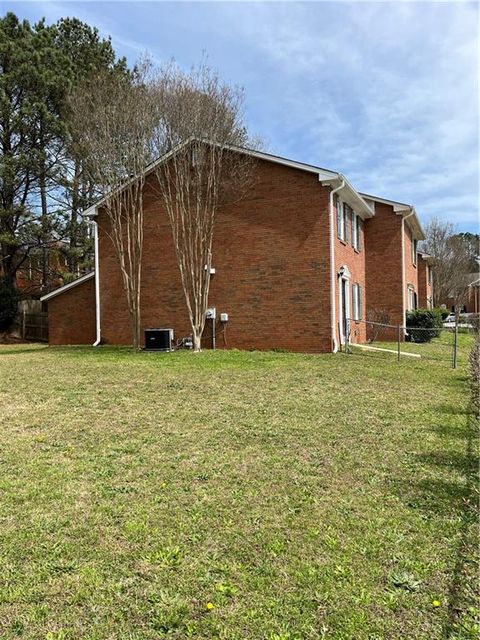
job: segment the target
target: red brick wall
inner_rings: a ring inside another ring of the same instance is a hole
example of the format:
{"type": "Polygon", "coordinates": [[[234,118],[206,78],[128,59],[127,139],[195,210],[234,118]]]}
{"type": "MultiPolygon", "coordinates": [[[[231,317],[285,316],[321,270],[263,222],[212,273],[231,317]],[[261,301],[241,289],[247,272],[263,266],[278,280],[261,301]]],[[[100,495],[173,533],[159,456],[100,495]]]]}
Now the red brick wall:
{"type": "Polygon", "coordinates": [[[432,298],[432,290],[428,274],[429,270],[427,261],[419,255],[418,258],[418,307],[427,308],[431,306],[432,298]]]}
{"type": "Polygon", "coordinates": [[[48,302],[49,336],[49,344],[53,345],[72,344],[92,344],[95,340],[95,279],[92,278],[52,298],[48,302]]]}
{"type": "MultiPolygon", "coordinates": [[[[362,290],[363,300],[363,304],[362,319],[365,320],[366,298],[365,253],[365,224],[362,219],[360,226],[360,250],[358,251],[352,247],[352,232],[350,215],[348,216],[347,223],[348,228],[345,242],[338,238],[337,220],[337,216],[335,211],[335,273],[337,274],[342,267],[346,266],[350,272],[349,287],[349,293],[350,317],[353,317],[352,286],[354,283],[359,284],[362,290]]],[[[365,342],[366,336],[366,328],[365,323],[359,322],[352,322],[350,326],[350,342],[361,343],[365,342]]],[[[338,328],[340,320],[340,294],[339,290],[340,284],[339,279],[336,275],[336,293],[335,297],[336,311],[336,331],[337,339],[340,339],[338,328]]]]}
{"type": "MultiPolygon", "coordinates": [[[[216,223],[213,250],[213,264],[217,273],[212,277],[209,304],[216,307],[218,316],[223,312],[230,314],[225,333],[217,318],[217,348],[265,349],[282,348],[297,351],[315,352],[330,351],[331,344],[329,290],[329,232],[328,207],[329,189],[320,185],[317,175],[259,160],[255,169],[256,182],[245,199],[220,211],[216,223]]],[[[143,271],[142,278],[142,327],[173,327],[177,339],[190,333],[183,291],[174,253],[169,222],[161,204],[156,197],[146,198],[143,271]]],[[[109,344],[129,344],[131,339],[126,304],[116,257],[107,233],[108,221],[101,213],[99,219],[101,310],[102,337],[109,344]]],[[[207,320],[203,343],[206,348],[211,344],[211,326],[207,320]]]]}
{"type": "MultiPolygon", "coordinates": [[[[418,299],[418,266],[415,265],[412,258],[412,251],[413,235],[407,221],[404,222],[404,233],[405,279],[404,297],[405,303],[405,309],[408,310],[408,289],[409,285],[413,285],[413,289],[417,294],[417,306],[420,306],[418,299]]],[[[419,258],[417,254],[417,265],[419,258]]]]}
{"type": "Polygon", "coordinates": [[[402,303],[403,286],[402,277],[402,218],[395,213],[391,205],[375,202],[375,216],[365,222],[365,267],[367,295],[367,316],[376,310],[384,310],[389,314],[391,323],[396,325],[404,323],[402,303]]]}

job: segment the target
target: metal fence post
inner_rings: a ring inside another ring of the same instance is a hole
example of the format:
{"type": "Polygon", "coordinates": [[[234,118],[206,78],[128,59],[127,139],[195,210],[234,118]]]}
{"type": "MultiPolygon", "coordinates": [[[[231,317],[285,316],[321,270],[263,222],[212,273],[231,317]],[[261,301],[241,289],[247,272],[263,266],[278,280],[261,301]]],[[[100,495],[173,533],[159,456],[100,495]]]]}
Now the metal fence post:
{"type": "Polygon", "coordinates": [[[455,369],[457,368],[457,359],[458,337],[458,319],[457,317],[455,321],[454,336],[453,349],[452,364],[452,368],[455,369]]]}
{"type": "Polygon", "coordinates": [[[400,362],[401,354],[400,347],[401,329],[401,325],[398,325],[397,330],[397,361],[400,362]]]}
{"type": "Polygon", "coordinates": [[[26,314],[25,309],[23,309],[22,314],[21,336],[22,340],[25,340],[26,332],[26,314]]]}

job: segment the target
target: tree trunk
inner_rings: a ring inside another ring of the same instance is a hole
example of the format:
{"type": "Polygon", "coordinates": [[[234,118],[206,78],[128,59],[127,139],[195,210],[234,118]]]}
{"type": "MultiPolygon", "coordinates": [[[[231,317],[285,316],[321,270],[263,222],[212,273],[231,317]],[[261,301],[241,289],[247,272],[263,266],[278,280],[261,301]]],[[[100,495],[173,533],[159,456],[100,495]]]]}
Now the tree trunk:
{"type": "Polygon", "coordinates": [[[78,275],[78,258],[77,254],[78,240],[78,217],[80,194],[79,182],[80,174],[80,166],[78,161],[75,161],[74,177],[72,183],[72,208],[70,216],[69,243],[69,254],[68,265],[70,273],[78,275]]]}
{"type": "Polygon", "coordinates": [[[200,352],[201,350],[201,333],[200,333],[198,328],[197,327],[193,327],[192,341],[193,343],[193,351],[196,352],[200,352]]]}
{"type": "Polygon", "coordinates": [[[42,154],[41,163],[39,174],[39,182],[41,206],[41,225],[42,235],[41,239],[42,245],[42,273],[41,286],[42,290],[46,289],[48,285],[49,265],[49,253],[46,246],[46,240],[48,224],[47,180],[46,175],[45,143],[43,133],[43,121],[40,124],[40,129],[39,140],[40,150],[42,154]]]}

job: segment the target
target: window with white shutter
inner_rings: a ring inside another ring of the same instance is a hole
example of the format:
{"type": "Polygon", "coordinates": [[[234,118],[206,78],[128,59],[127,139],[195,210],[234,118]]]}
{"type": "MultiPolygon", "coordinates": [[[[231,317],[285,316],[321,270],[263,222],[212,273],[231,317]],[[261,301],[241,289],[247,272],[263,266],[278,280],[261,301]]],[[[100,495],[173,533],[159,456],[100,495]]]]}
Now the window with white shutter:
{"type": "Polygon", "coordinates": [[[360,216],[352,212],[352,246],[358,251],[360,251],[360,216]]]}
{"type": "Polygon", "coordinates": [[[363,303],[362,300],[362,289],[358,283],[354,283],[352,286],[352,318],[357,321],[361,320],[363,303]]]}

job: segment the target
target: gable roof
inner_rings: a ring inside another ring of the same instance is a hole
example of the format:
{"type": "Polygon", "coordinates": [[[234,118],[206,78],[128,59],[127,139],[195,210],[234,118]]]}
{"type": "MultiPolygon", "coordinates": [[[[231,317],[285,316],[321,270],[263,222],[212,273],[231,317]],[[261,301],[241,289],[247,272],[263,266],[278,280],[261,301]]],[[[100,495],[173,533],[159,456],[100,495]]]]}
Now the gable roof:
{"type": "MultiPolygon", "coordinates": [[[[351,200],[354,201],[356,206],[365,217],[371,217],[375,214],[372,209],[346,178],[340,173],[309,164],[295,161],[279,156],[247,148],[230,145],[225,145],[225,148],[231,151],[244,154],[257,159],[277,164],[302,171],[317,174],[321,183],[325,184],[333,180],[345,181],[344,191],[351,200]]],[[[155,168],[165,162],[176,153],[196,139],[190,138],[167,153],[151,163],[144,169],[144,175],[151,173],[155,168]]],[[[92,217],[97,214],[97,210],[105,200],[104,196],[81,214],[86,217],[92,217]]],[[[211,144],[218,144],[207,140],[204,143],[211,144]]]]}
{"type": "Polygon", "coordinates": [[[41,302],[47,301],[54,297],[63,293],[89,280],[94,277],[96,271],[92,271],[60,287],[41,297],[40,300],[41,302]]]}
{"type": "Polygon", "coordinates": [[[396,214],[405,217],[411,213],[412,215],[407,219],[407,223],[411,228],[415,235],[415,238],[419,240],[425,240],[425,235],[417,214],[414,206],[406,203],[391,200],[368,194],[362,192],[361,196],[368,201],[383,203],[391,206],[396,214]]]}
{"type": "MultiPolygon", "coordinates": [[[[417,239],[421,240],[425,239],[424,233],[414,207],[411,205],[374,196],[357,191],[345,176],[341,173],[310,164],[296,161],[280,156],[252,149],[230,145],[224,147],[235,152],[246,154],[257,159],[308,172],[317,174],[322,185],[339,186],[344,180],[345,186],[339,191],[347,202],[366,218],[374,217],[374,207],[368,202],[379,202],[391,205],[397,215],[405,216],[412,213],[407,222],[412,229],[417,239]]],[[[191,137],[148,165],[143,174],[148,175],[158,166],[165,162],[176,153],[198,138],[191,137]]],[[[86,217],[94,217],[105,198],[104,196],[81,214],[86,217]]],[[[219,144],[205,139],[206,144],[219,144]]]]}

